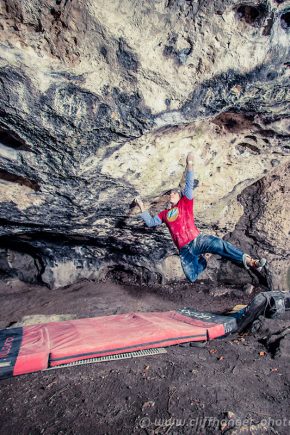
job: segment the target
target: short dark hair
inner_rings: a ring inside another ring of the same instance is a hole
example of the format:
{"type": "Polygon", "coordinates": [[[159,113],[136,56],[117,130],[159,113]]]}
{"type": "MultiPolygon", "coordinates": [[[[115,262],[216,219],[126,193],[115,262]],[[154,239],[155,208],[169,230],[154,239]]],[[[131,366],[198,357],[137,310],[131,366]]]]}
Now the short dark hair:
{"type": "Polygon", "coordinates": [[[180,197],[182,196],[182,192],[180,188],[174,188],[170,190],[170,193],[177,193],[181,196],[180,197]]]}

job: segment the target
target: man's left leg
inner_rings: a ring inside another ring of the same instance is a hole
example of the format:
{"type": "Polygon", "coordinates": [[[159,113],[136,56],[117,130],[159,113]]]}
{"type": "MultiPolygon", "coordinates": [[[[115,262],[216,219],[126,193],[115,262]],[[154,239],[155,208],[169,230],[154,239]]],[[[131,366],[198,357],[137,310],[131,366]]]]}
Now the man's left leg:
{"type": "Polygon", "coordinates": [[[246,269],[248,269],[251,267],[258,270],[266,264],[266,259],[256,260],[252,259],[249,255],[245,253],[230,243],[216,236],[200,235],[198,238],[198,249],[201,254],[209,253],[216,254],[229,259],[240,264],[243,264],[246,269]]]}

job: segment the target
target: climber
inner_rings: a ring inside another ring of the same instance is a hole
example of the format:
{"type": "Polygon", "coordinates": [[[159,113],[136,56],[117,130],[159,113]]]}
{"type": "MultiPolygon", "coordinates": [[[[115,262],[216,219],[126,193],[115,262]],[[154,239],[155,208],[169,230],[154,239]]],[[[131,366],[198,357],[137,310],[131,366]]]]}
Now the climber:
{"type": "Polygon", "coordinates": [[[258,271],[262,270],[266,263],[264,258],[258,260],[251,257],[240,250],[230,243],[218,237],[209,235],[201,234],[194,222],[193,204],[194,206],[193,191],[194,178],[193,175],[193,154],[189,153],[187,156],[186,178],[184,191],[182,191],[178,188],[172,189],[170,193],[170,207],[162,211],[157,215],[153,217],[146,211],[143,203],[140,198],[135,198],[135,204],[140,208],[141,212],[140,216],[148,227],[158,226],[165,222],[169,230],[172,238],[179,251],[180,258],[182,267],[185,275],[189,281],[194,282],[207,266],[205,254],[216,254],[243,265],[247,269],[251,268],[258,271]]]}

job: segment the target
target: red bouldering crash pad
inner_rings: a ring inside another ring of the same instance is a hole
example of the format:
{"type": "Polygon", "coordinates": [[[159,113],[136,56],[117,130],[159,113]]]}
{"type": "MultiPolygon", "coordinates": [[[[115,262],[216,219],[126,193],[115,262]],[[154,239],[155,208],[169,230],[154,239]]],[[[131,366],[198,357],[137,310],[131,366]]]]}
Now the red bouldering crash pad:
{"type": "Polygon", "coordinates": [[[208,315],[213,318],[205,317],[206,313],[195,312],[202,318],[194,318],[176,311],[145,313],[133,313],[49,323],[0,330],[0,378],[8,377],[41,370],[55,366],[85,359],[153,348],[164,347],[181,343],[197,341],[205,341],[225,335],[226,329],[225,324],[230,318],[224,317],[226,322],[222,323],[222,316],[208,315]]]}
{"type": "Polygon", "coordinates": [[[191,308],[184,308],[176,311],[145,313],[141,312],[48,323],[0,330],[0,379],[41,370],[82,360],[126,353],[135,351],[169,346],[188,342],[207,341],[224,336],[232,332],[243,330],[261,314],[274,317],[290,309],[290,293],[280,292],[265,292],[257,295],[248,306],[237,312],[225,316],[212,313],[195,311],[191,308]]]}

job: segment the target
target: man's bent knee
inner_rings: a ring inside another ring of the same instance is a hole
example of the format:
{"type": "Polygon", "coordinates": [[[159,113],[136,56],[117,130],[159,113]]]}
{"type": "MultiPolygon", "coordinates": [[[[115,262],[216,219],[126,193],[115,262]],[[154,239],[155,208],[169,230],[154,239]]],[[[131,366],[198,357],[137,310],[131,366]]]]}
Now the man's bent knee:
{"type": "Polygon", "coordinates": [[[186,276],[187,280],[192,283],[196,281],[198,277],[197,275],[195,276],[186,276]]]}

